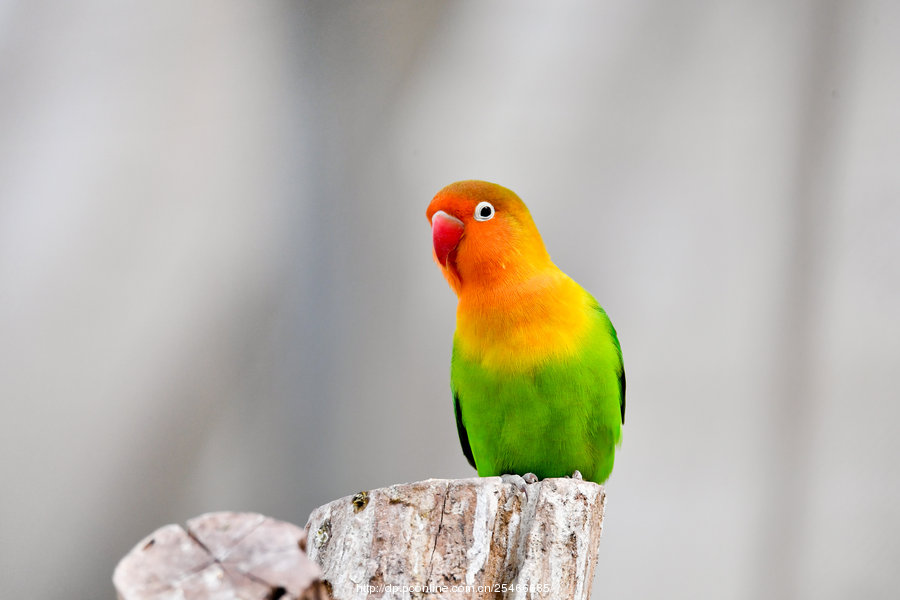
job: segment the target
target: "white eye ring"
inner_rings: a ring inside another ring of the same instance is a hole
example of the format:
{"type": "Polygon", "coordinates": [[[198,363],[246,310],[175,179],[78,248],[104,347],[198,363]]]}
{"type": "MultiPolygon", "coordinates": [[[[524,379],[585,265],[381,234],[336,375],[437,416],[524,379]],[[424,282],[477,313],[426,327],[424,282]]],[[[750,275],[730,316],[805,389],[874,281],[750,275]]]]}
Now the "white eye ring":
{"type": "Polygon", "coordinates": [[[475,207],[474,219],[477,221],[487,221],[493,218],[495,214],[495,210],[492,204],[486,201],[482,201],[475,207]]]}

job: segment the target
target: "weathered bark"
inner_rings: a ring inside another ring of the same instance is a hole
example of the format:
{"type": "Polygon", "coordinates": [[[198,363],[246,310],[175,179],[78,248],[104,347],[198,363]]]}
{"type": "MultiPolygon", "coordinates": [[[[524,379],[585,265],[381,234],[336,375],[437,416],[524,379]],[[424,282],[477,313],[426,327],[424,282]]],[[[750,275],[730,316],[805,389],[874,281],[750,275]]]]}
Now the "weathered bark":
{"type": "Polygon", "coordinates": [[[332,502],[313,511],[306,528],[310,537],[307,552],[322,568],[336,600],[349,600],[370,597],[398,598],[551,598],[557,600],[589,598],[603,518],[605,495],[603,486],[575,479],[549,479],[528,485],[519,476],[454,480],[429,480],[358,493],[332,502]]]}
{"type": "Polygon", "coordinates": [[[295,525],[274,520],[257,513],[208,513],[188,521],[185,528],[178,525],[166,525],[138,543],[117,565],[113,579],[119,598],[126,600],[210,599],[219,600],[244,599],[279,599],[324,600],[330,597],[321,580],[321,569],[305,556],[305,532],[295,525]]]}

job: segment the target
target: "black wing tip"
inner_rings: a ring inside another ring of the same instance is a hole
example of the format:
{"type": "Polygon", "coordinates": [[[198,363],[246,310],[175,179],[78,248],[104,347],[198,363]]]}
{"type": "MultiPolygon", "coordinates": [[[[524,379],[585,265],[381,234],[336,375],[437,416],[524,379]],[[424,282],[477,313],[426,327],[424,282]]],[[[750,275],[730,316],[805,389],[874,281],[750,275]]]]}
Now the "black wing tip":
{"type": "Polygon", "coordinates": [[[461,447],[464,455],[471,466],[477,469],[469,441],[467,432],[462,420],[461,408],[458,394],[454,393],[454,409],[458,433],[461,447]]]}

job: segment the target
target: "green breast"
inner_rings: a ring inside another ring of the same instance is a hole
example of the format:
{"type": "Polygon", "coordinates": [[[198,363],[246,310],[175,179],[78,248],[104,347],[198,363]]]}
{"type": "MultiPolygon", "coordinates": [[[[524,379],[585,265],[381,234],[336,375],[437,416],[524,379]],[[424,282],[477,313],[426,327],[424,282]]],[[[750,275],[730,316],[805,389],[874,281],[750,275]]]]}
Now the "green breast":
{"type": "Polygon", "coordinates": [[[621,355],[615,331],[602,309],[596,305],[594,325],[579,354],[567,358],[548,361],[520,372],[498,372],[464,357],[455,341],[451,370],[451,385],[458,400],[461,417],[461,440],[466,433],[479,475],[488,476],[510,473],[533,473],[540,478],[568,476],[578,469],[585,479],[601,483],[607,479],[613,466],[615,448],[620,439],[624,400],[624,378],[621,355]]]}

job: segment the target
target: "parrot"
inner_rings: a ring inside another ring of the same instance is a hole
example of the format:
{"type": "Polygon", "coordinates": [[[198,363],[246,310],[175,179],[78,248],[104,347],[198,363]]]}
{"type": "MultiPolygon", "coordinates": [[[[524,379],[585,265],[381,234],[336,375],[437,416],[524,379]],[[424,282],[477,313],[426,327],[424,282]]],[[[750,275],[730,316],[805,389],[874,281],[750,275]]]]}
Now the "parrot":
{"type": "Polygon", "coordinates": [[[458,435],[463,454],[479,476],[520,475],[529,484],[544,478],[573,477],[604,484],[611,473],[624,422],[626,382],[620,342],[609,317],[595,298],[553,263],[527,207],[513,191],[492,182],[472,180],[455,182],[438,191],[425,212],[431,226],[434,259],[458,299],[451,357],[450,384],[458,435]]]}

